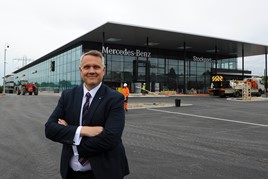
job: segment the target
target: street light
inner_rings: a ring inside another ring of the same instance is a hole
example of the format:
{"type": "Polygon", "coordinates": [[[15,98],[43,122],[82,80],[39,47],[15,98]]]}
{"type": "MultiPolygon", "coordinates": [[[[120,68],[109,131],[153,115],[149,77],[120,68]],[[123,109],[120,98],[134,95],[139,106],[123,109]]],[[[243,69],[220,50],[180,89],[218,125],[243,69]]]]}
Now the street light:
{"type": "Polygon", "coordinates": [[[6,52],[9,47],[10,46],[6,43],[5,42],[4,55],[4,70],[3,85],[3,94],[5,94],[6,79],[6,52]]]}

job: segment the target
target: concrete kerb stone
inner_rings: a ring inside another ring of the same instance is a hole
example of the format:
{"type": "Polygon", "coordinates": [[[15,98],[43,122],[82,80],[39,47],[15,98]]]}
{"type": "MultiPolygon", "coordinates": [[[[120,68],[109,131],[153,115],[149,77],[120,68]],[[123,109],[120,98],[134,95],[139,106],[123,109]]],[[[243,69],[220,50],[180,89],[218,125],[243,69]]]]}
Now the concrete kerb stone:
{"type": "MultiPolygon", "coordinates": [[[[171,103],[129,103],[128,106],[129,109],[138,109],[155,108],[170,107],[175,107],[175,104],[171,103]]],[[[192,104],[182,104],[180,105],[181,107],[186,106],[192,106],[192,104]]]]}
{"type": "MultiPolygon", "coordinates": [[[[165,103],[159,102],[157,103],[154,102],[150,103],[128,103],[128,108],[131,109],[138,109],[155,108],[172,107],[175,107],[175,103],[165,103]]],[[[144,95],[141,93],[131,93],[129,96],[129,98],[134,97],[163,97],[165,98],[170,97],[165,95],[159,94],[148,94],[144,95]]],[[[183,106],[190,106],[193,104],[180,104],[181,108],[183,106]]],[[[169,95],[172,96],[186,96],[183,94],[178,94],[176,95],[169,95]]]]}
{"type": "Polygon", "coordinates": [[[39,93],[37,94],[42,95],[52,95],[59,96],[62,94],[60,93],[55,93],[51,91],[52,92],[46,91],[39,91],[39,93]]]}
{"type": "MultiPolygon", "coordinates": [[[[128,108],[131,109],[136,109],[153,108],[170,107],[175,107],[175,103],[161,103],[163,102],[157,103],[154,102],[150,103],[130,103],[132,102],[128,103],[128,108]]],[[[129,98],[134,97],[168,97],[164,95],[160,95],[148,94],[144,95],[137,93],[139,94],[130,94],[129,98]]],[[[43,91],[42,91],[38,93],[40,94],[38,95],[51,95],[60,96],[61,94],[62,93],[58,93],[43,91]]],[[[183,107],[184,106],[190,106],[193,104],[183,104],[183,103],[179,106],[183,107]]],[[[177,96],[183,96],[181,95],[174,95],[177,96]]]]}
{"type": "Polygon", "coordinates": [[[234,101],[246,102],[261,101],[268,101],[268,98],[267,97],[263,97],[259,96],[261,97],[251,97],[251,99],[236,98],[233,97],[227,98],[227,100],[234,101]]]}

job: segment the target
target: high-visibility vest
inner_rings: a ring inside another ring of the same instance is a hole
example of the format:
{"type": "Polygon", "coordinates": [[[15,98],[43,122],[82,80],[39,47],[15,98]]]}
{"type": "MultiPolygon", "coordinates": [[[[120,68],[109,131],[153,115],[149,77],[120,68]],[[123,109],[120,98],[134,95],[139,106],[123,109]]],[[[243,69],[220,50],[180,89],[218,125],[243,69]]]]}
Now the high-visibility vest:
{"type": "Polygon", "coordinates": [[[128,87],[124,87],[124,89],[123,87],[121,93],[126,97],[130,96],[129,95],[129,91],[128,87]]]}

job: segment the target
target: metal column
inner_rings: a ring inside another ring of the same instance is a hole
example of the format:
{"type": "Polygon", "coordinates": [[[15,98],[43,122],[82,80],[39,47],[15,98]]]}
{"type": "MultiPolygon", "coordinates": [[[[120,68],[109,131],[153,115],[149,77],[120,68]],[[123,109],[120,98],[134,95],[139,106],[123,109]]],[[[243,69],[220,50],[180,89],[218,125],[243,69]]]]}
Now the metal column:
{"type": "Polygon", "coordinates": [[[186,45],[185,41],[183,45],[184,53],[183,57],[184,63],[184,86],[183,93],[186,94],[186,84],[187,86],[186,81],[186,45]]]}
{"type": "MultiPolygon", "coordinates": [[[[146,75],[146,90],[150,90],[148,91],[152,90],[150,88],[150,80],[149,67],[150,69],[149,62],[149,58],[147,54],[146,59],[146,67],[145,71],[146,75]]],[[[146,43],[147,53],[149,49],[149,39],[147,36],[146,41],[146,43]]]]}
{"type": "Polygon", "coordinates": [[[215,75],[217,75],[218,68],[217,65],[218,67],[217,63],[218,65],[217,56],[217,45],[215,45],[215,75]]]}
{"type": "Polygon", "coordinates": [[[5,94],[5,92],[6,88],[5,90],[6,84],[6,52],[8,47],[9,49],[9,45],[6,43],[5,42],[4,55],[4,70],[3,85],[3,92],[1,93],[5,94]]]}
{"type": "MultiPolygon", "coordinates": [[[[105,32],[103,32],[102,35],[102,47],[101,47],[103,50],[105,43],[105,32]]],[[[105,64],[107,70],[107,54],[103,54],[105,58],[105,64]]],[[[107,75],[107,71],[106,69],[106,73],[107,75]]]]}
{"type": "Polygon", "coordinates": [[[265,75],[264,73],[265,79],[265,92],[267,98],[267,47],[265,47],[265,75]]]}
{"type": "Polygon", "coordinates": [[[244,44],[242,44],[242,79],[244,79],[244,44]]]}

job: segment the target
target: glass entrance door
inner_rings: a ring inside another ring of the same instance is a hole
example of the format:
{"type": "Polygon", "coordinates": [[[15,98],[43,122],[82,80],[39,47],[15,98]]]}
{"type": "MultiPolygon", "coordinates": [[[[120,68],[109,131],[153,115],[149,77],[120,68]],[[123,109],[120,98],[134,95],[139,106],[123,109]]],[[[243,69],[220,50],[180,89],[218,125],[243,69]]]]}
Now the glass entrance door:
{"type": "Polygon", "coordinates": [[[150,73],[149,70],[149,66],[150,62],[149,61],[139,60],[137,60],[137,59],[133,61],[133,81],[136,82],[144,82],[144,83],[148,80],[149,83],[149,78],[147,75],[151,74],[150,73]],[[148,79],[146,80],[147,76],[148,77],[148,79]]]}

